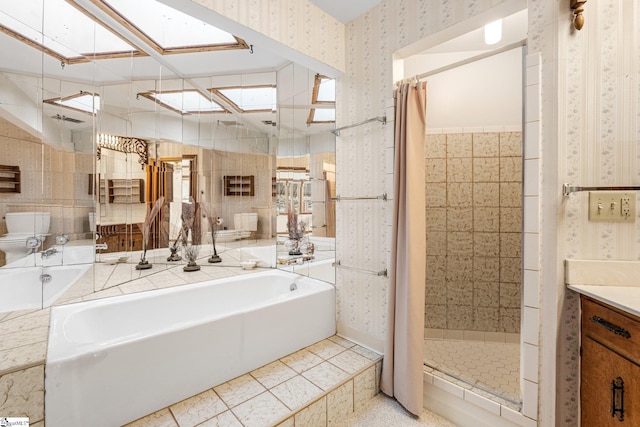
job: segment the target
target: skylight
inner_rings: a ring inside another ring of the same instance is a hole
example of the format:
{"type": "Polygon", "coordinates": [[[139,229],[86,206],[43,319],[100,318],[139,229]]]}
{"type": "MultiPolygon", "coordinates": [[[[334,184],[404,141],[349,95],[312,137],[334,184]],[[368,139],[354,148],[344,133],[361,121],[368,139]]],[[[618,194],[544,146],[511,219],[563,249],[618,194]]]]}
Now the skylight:
{"type": "Polygon", "coordinates": [[[209,90],[227,101],[239,112],[270,112],[276,110],[276,88],[273,86],[246,86],[244,87],[213,88],[209,90]]]}
{"type": "Polygon", "coordinates": [[[222,106],[202,95],[199,91],[193,90],[187,90],[183,91],[172,91],[162,92],[150,91],[137,94],[157,103],[165,108],[169,109],[182,115],[202,113],[211,113],[228,112],[222,106]]]}
{"type": "Polygon", "coordinates": [[[144,40],[160,53],[164,54],[193,51],[249,48],[245,42],[229,33],[170,7],[155,0],[90,0],[96,5],[120,22],[124,20],[123,24],[131,31],[144,40]]]}
{"type": "Polygon", "coordinates": [[[109,30],[96,22],[92,18],[64,0],[25,0],[21,1],[0,1],[0,31],[43,51],[48,54],[64,62],[69,63],[87,62],[95,57],[108,57],[129,56],[133,53],[139,54],[134,47],[109,30]]]}
{"type": "Polygon", "coordinates": [[[100,95],[86,92],[81,92],[78,94],[69,96],[62,98],[55,98],[44,100],[43,102],[54,105],[94,115],[100,110],[100,95]]]}
{"type": "Polygon", "coordinates": [[[335,122],[335,80],[319,74],[316,74],[314,81],[314,86],[312,92],[311,104],[314,105],[333,106],[333,108],[314,108],[310,109],[309,115],[307,120],[307,124],[322,123],[330,123],[335,122]]]}

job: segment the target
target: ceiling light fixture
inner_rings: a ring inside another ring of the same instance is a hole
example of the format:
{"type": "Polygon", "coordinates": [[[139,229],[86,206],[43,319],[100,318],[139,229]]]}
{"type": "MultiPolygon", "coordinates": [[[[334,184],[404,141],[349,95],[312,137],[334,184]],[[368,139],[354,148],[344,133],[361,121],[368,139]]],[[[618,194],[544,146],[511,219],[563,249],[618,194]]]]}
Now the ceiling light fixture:
{"type": "Polygon", "coordinates": [[[497,43],[501,40],[502,36],[502,18],[492,22],[484,26],[484,33],[485,43],[488,45],[492,45],[497,43]]]}

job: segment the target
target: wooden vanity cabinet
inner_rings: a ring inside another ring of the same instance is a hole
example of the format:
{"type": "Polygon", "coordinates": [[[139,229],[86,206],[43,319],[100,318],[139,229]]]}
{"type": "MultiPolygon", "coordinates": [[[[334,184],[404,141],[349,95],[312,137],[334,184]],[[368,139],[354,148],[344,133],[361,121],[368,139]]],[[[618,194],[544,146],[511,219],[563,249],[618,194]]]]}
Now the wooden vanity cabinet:
{"type": "Polygon", "coordinates": [[[142,233],[139,228],[138,224],[113,224],[109,225],[99,225],[97,231],[100,236],[96,243],[107,243],[107,250],[101,250],[102,253],[135,251],[142,250],[142,233]]]}
{"type": "Polygon", "coordinates": [[[581,427],[632,426],[640,426],[640,318],[582,295],[581,300],[582,307],[581,330],[581,384],[580,388],[581,408],[581,427]]]}

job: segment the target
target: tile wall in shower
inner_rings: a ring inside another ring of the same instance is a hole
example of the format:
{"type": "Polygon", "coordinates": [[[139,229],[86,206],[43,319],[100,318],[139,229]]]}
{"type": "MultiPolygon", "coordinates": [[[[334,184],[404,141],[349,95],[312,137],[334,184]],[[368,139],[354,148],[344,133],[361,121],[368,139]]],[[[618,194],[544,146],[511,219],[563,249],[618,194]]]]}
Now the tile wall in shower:
{"type": "Polygon", "coordinates": [[[426,293],[425,329],[433,329],[515,333],[520,332],[522,228],[522,132],[479,132],[475,133],[445,133],[428,135],[425,149],[426,233],[426,293]]]}

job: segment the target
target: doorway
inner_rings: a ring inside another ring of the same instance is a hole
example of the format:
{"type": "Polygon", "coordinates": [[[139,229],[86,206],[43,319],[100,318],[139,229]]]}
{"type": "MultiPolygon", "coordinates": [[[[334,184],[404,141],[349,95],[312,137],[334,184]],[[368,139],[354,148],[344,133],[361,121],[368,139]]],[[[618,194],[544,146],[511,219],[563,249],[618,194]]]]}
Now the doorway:
{"type": "Polygon", "coordinates": [[[426,371],[518,410],[522,403],[520,380],[520,334],[522,306],[522,244],[523,80],[527,10],[503,18],[505,39],[493,47],[485,44],[481,28],[404,59],[404,78],[418,76],[427,80],[427,141],[425,149],[426,235],[427,248],[426,259],[424,367],[426,371]],[[511,28],[520,28],[520,33],[511,34],[511,28]]]}

